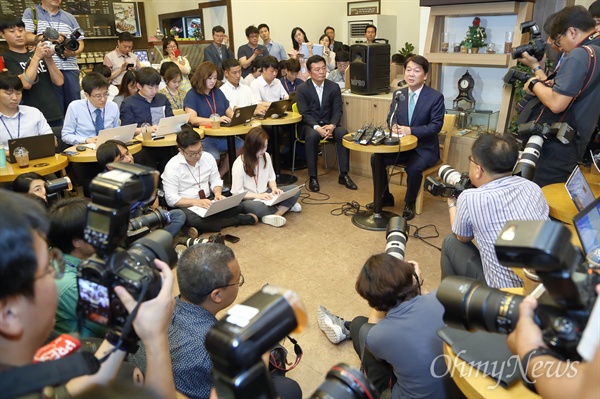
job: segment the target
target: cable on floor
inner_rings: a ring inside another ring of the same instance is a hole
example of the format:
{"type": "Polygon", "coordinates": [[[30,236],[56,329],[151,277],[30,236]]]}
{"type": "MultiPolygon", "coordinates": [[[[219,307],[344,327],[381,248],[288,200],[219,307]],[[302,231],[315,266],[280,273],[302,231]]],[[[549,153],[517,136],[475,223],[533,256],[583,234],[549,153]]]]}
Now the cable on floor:
{"type": "Polygon", "coordinates": [[[409,237],[417,238],[424,243],[436,249],[441,252],[441,248],[434,245],[427,241],[427,239],[437,238],[440,236],[436,226],[434,224],[430,224],[420,227],[414,226],[416,225],[409,224],[409,237]],[[434,233],[427,235],[421,235],[421,231],[427,228],[433,228],[434,233]],[[410,234],[411,227],[415,229],[414,234],[410,234]]]}

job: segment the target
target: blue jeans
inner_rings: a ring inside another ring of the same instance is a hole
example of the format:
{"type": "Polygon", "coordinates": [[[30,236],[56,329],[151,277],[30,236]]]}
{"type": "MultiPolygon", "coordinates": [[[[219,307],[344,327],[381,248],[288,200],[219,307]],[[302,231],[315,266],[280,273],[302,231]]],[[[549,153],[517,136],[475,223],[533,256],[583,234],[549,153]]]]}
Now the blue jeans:
{"type": "Polygon", "coordinates": [[[181,229],[185,223],[186,219],[186,215],[182,210],[178,209],[173,209],[169,211],[171,218],[171,223],[164,228],[165,232],[166,231],[174,237],[176,236],[181,229]]]}
{"type": "Polygon", "coordinates": [[[73,101],[81,99],[80,88],[79,74],[79,70],[60,70],[63,74],[64,78],[64,82],[63,86],[55,86],[55,91],[60,108],[61,107],[63,114],[65,114],[69,104],[73,101]]]}

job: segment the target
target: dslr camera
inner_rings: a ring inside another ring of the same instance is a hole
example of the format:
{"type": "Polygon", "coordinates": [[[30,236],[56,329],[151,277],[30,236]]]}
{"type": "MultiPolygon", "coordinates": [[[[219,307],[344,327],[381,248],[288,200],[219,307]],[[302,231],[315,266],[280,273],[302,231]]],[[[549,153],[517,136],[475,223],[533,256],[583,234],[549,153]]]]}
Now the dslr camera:
{"type": "Polygon", "coordinates": [[[159,173],[154,169],[135,164],[112,163],[108,165],[114,169],[100,174],[92,180],[90,187],[92,201],[88,205],[84,237],[96,250],[96,254],[79,264],[77,281],[79,294],[78,307],[78,314],[87,319],[121,332],[129,315],[114,291],[114,287],[119,285],[125,287],[138,302],[149,300],[157,296],[162,286],[162,282],[159,272],[154,266],[154,259],[159,259],[173,266],[177,256],[172,248],[172,236],[164,230],[156,230],[136,241],[126,251],[119,246],[127,236],[131,209],[137,205],[151,203],[155,197],[159,173]]]}
{"type": "Polygon", "coordinates": [[[534,57],[539,61],[541,61],[545,53],[546,43],[542,39],[540,30],[535,21],[527,21],[520,24],[522,35],[530,31],[530,41],[523,45],[514,48],[511,55],[513,59],[522,58],[523,53],[525,52],[534,57]]]}
{"type": "Polygon", "coordinates": [[[423,187],[430,193],[435,196],[448,197],[456,198],[465,190],[472,187],[468,173],[460,173],[448,165],[442,165],[438,171],[439,178],[427,177],[423,187]]]}
{"type": "MultiPolygon", "coordinates": [[[[581,252],[570,244],[571,233],[563,224],[551,221],[508,221],[500,233],[495,245],[496,253],[501,264],[508,267],[532,268],[540,278],[546,291],[538,300],[539,304],[536,310],[535,321],[543,331],[543,340],[556,355],[564,359],[581,360],[576,348],[590,315],[596,296],[594,289],[598,279],[596,273],[584,273],[585,266],[581,252]]],[[[444,321],[452,327],[469,329],[479,329],[491,332],[508,334],[514,330],[519,317],[519,305],[525,297],[495,289],[475,280],[457,276],[449,276],[442,281],[437,293],[437,297],[445,308],[444,321]]]]}

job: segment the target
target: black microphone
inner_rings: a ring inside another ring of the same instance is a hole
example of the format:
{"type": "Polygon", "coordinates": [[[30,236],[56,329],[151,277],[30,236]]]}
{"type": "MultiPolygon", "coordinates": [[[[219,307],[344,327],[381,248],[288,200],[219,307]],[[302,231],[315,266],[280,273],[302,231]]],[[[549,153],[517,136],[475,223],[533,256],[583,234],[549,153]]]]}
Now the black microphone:
{"type": "Polygon", "coordinates": [[[384,145],[397,145],[399,142],[399,138],[392,137],[392,130],[393,122],[395,119],[396,114],[399,103],[399,101],[405,101],[406,99],[404,95],[401,90],[397,90],[394,94],[394,98],[395,104],[394,109],[392,113],[388,122],[389,132],[388,137],[384,141],[384,145]]]}
{"type": "Polygon", "coordinates": [[[47,27],[44,31],[43,36],[46,40],[52,41],[56,41],[58,40],[60,36],[58,31],[55,29],[51,27],[47,27]]]}

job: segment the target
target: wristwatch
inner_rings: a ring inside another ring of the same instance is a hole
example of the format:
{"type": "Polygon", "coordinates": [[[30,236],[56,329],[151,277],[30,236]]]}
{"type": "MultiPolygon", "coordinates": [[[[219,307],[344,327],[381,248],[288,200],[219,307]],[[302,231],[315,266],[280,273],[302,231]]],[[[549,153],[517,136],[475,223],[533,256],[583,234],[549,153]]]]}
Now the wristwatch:
{"type": "Polygon", "coordinates": [[[525,386],[532,392],[537,393],[535,386],[535,380],[531,381],[527,376],[527,371],[530,361],[536,357],[546,355],[556,357],[554,353],[548,349],[544,347],[540,346],[528,352],[520,359],[521,367],[522,372],[521,377],[525,386]]]}
{"type": "Polygon", "coordinates": [[[531,80],[531,81],[528,86],[529,91],[533,92],[533,88],[535,85],[536,84],[540,82],[540,79],[535,79],[531,80]]]}

